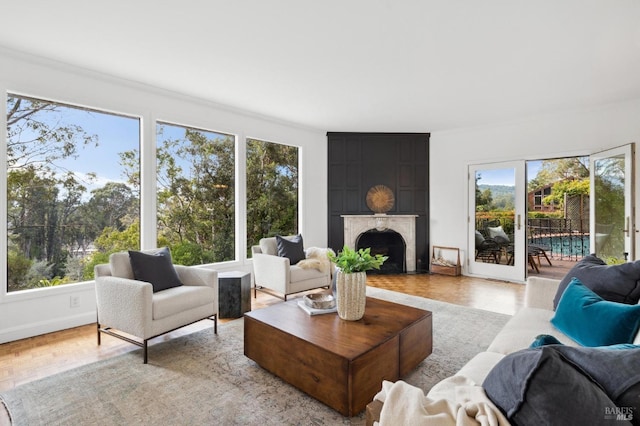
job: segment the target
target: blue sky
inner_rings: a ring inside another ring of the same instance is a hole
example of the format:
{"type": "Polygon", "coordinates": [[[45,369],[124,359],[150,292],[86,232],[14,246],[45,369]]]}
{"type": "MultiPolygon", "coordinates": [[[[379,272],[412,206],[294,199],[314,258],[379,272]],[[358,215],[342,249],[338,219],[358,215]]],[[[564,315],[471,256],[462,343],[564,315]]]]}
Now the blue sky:
{"type": "MultiPolygon", "coordinates": [[[[140,150],[140,119],[131,117],[72,107],[60,104],[56,110],[41,112],[34,116],[34,120],[48,123],[53,128],[69,125],[76,125],[81,127],[87,134],[96,136],[98,144],[78,145],[76,154],[73,158],[59,159],[54,162],[60,173],[70,171],[86,186],[88,191],[102,187],[108,182],[118,182],[127,183],[127,177],[124,173],[124,168],[121,164],[120,153],[140,150]],[[92,180],[87,177],[91,173],[96,174],[96,179],[92,180]]],[[[163,123],[163,134],[158,136],[158,144],[167,139],[181,139],[185,137],[185,128],[177,125],[163,123]]],[[[19,141],[25,141],[35,138],[34,134],[29,134],[30,130],[26,126],[19,137],[19,141]]],[[[183,162],[183,175],[188,176],[190,172],[190,162],[176,158],[179,164],[183,162]]],[[[211,140],[215,140],[222,136],[216,132],[201,130],[204,135],[211,140]]]]}
{"type": "MultiPolygon", "coordinates": [[[[140,120],[136,118],[97,111],[91,111],[61,105],[56,112],[41,113],[37,120],[48,122],[53,126],[59,126],[71,124],[80,125],[88,135],[97,135],[98,144],[79,145],[75,158],[57,160],[55,164],[61,168],[74,172],[77,177],[82,180],[89,191],[103,186],[108,182],[119,182],[126,183],[126,178],[123,167],[120,163],[120,153],[135,150],[139,152],[140,146],[140,120]],[[94,172],[98,178],[92,184],[83,176],[94,172]]],[[[178,126],[166,125],[163,138],[183,138],[185,134],[184,128],[178,126]]],[[[23,132],[20,140],[24,140],[34,137],[23,132]]]]}
{"type": "Polygon", "coordinates": [[[123,169],[120,165],[119,153],[132,150],[139,150],[140,138],[140,121],[136,118],[125,117],[109,114],[72,109],[67,109],[64,114],[65,119],[82,126],[87,133],[98,135],[98,146],[91,145],[83,146],[79,150],[77,159],[68,159],[61,162],[61,164],[78,173],[88,173],[95,172],[99,178],[96,184],[99,188],[109,181],[125,182],[126,178],[123,174],[123,169]]]}
{"type": "MultiPolygon", "coordinates": [[[[513,168],[498,168],[496,169],[485,169],[478,172],[482,178],[479,182],[480,185],[505,185],[512,186],[514,185],[515,173],[513,168]]],[[[534,161],[526,161],[527,169],[527,175],[529,180],[535,178],[542,165],[542,160],[538,160],[534,161]]]]}

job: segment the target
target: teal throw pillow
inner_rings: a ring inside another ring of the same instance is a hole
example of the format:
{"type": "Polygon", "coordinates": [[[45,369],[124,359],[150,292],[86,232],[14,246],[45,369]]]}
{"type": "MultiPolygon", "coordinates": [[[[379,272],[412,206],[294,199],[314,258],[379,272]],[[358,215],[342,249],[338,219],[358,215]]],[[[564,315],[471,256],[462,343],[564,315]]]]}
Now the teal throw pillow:
{"type": "MultiPolygon", "coordinates": [[[[551,335],[540,334],[536,337],[529,347],[531,349],[539,348],[544,346],[555,345],[564,345],[558,339],[551,335]]],[[[595,347],[597,349],[619,350],[628,349],[640,349],[640,345],[636,345],[627,343],[623,343],[619,344],[611,345],[595,347]]]]}
{"type": "Polygon", "coordinates": [[[558,339],[551,335],[546,335],[542,334],[537,336],[529,347],[531,349],[539,347],[557,344],[562,345],[562,344],[558,339]]]}
{"type": "Polygon", "coordinates": [[[559,300],[555,315],[550,321],[554,326],[581,345],[590,347],[614,345],[624,343],[632,343],[640,326],[640,305],[635,305],[606,301],[591,290],[583,285],[579,279],[573,278],[559,300]]]}

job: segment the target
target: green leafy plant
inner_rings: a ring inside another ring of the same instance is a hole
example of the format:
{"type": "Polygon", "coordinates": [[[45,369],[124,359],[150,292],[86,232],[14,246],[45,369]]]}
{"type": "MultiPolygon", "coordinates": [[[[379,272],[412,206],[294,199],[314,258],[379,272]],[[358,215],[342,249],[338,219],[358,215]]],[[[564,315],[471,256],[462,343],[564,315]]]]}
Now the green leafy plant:
{"type": "Polygon", "coordinates": [[[384,256],[379,254],[371,255],[370,248],[355,250],[345,245],[342,250],[336,255],[330,252],[328,255],[331,261],[336,264],[337,267],[341,269],[343,273],[349,273],[364,272],[373,269],[380,269],[381,265],[388,259],[388,256],[384,256]]]}

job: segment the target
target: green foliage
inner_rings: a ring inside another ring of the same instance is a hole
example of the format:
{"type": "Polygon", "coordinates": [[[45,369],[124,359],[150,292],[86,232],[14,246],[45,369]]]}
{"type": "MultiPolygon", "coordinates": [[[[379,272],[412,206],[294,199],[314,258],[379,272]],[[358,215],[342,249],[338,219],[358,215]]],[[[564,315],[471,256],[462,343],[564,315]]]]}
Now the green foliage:
{"type": "Polygon", "coordinates": [[[330,252],[328,255],[331,261],[337,265],[337,267],[341,269],[343,273],[347,273],[364,272],[373,269],[379,269],[388,258],[389,257],[378,254],[371,256],[370,248],[354,250],[345,245],[342,250],[336,255],[330,252]]]}
{"type": "Polygon", "coordinates": [[[607,265],[613,265],[622,264],[626,263],[626,260],[622,258],[612,257],[614,256],[610,256],[603,259],[607,265]]]}
{"type": "Polygon", "coordinates": [[[590,187],[590,183],[589,179],[584,179],[582,180],[565,180],[556,182],[552,187],[551,194],[543,199],[543,203],[548,205],[553,204],[557,206],[562,206],[564,203],[565,193],[567,196],[582,195],[589,195],[590,187]]]}
{"type": "MultiPolygon", "coordinates": [[[[235,255],[235,139],[231,136],[188,128],[184,128],[184,137],[175,139],[165,138],[163,132],[173,125],[163,124],[158,126],[158,146],[157,150],[158,168],[158,242],[166,241],[170,247],[177,247],[183,244],[193,244],[202,247],[202,254],[197,254],[191,249],[185,249],[184,262],[193,262],[197,257],[210,259],[217,262],[233,260],[235,255]]],[[[129,153],[128,158],[136,158],[129,153]]]]}
{"type": "Polygon", "coordinates": [[[530,192],[554,183],[559,181],[568,180],[583,180],[589,178],[589,157],[572,157],[568,158],[543,160],[541,168],[536,176],[529,180],[528,191],[530,192]]]}
{"type": "Polygon", "coordinates": [[[50,279],[46,279],[46,278],[38,280],[37,284],[32,287],[49,287],[61,285],[70,283],[71,281],[68,277],[64,277],[62,278],[58,276],[56,276],[50,279]]]}
{"type": "Polygon", "coordinates": [[[514,210],[515,194],[515,187],[506,185],[476,185],[476,211],[481,211],[481,212],[497,210],[514,210]]]}
{"type": "Polygon", "coordinates": [[[111,253],[105,252],[95,252],[84,262],[83,269],[83,279],[90,280],[94,278],[94,267],[99,264],[109,263],[109,257],[111,253]]]}
{"type": "Polygon", "coordinates": [[[251,245],[256,245],[261,238],[279,235],[292,235],[297,233],[298,229],[298,148],[290,146],[250,139],[247,143],[247,245],[249,253],[251,245]]]}
{"type": "Polygon", "coordinates": [[[8,272],[7,276],[8,280],[8,291],[15,291],[23,288],[29,271],[32,263],[28,258],[10,250],[8,254],[7,262],[8,272]]]}
{"type": "Polygon", "coordinates": [[[121,231],[110,227],[104,228],[99,236],[95,239],[94,244],[97,249],[105,253],[112,253],[124,250],[138,250],[140,247],[140,227],[139,222],[137,219],[132,225],[121,231]]]}
{"type": "Polygon", "coordinates": [[[184,265],[188,266],[212,263],[214,262],[214,256],[212,252],[207,252],[199,245],[187,242],[183,242],[171,247],[170,247],[172,259],[174,264],[184,265]]]}
{"type": "Polygon", "coordinates": [[[550,212],[536,211],[528,211],[528,217],[533,219],[538,218],[563,218],[565,214],[561,211],[550,212]]]}
{"type": "MultiPolygon", "coordinates": [[[[93,279],[95,265],[108,262],[109,254],[119,251],[140,249],[140,160],[139,149],[120,152],[120,169],[127,182],[109,182],[89,193],[84,185],[96,183],[96,176],[89,174],[82,179],[61,165],[61,161],[79,157],[82,149],[98,143],[98,136],[89,134],[73,120],[84,123],[81,110],[54,103],[12,95],[7,100],[7,161],[8,291],[93,279]]],[[[182,127],[184,134],[179,137],[163,137],[168,124],[157,126],[157,245],[170,247],[175,263],[189,265],[235,260],[236,213],[235,209],[236,141],[234,136],[182,127]]],[[[247,238],[250,245],[265,236],[295,234],[298,230],[298,147],[248,139],[247,144],[247,238]]],[[[87,115],[100,113],[84,111],[87,115]]]]}

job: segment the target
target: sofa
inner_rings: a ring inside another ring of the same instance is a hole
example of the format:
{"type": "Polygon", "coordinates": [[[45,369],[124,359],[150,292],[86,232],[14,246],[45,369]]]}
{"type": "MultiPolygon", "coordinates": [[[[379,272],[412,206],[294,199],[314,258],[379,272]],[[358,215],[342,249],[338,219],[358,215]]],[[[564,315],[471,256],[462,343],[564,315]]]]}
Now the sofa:
{"type": "MultiPolygon", "coordinates": [[[[530,380],[531,375],[516,379],[513,370],[513,359],[532,352],[535,357],[541,352],[531,348],[545,345],[545,339],[553,343],[549,348],[560,348],[566,352],[568,347],[580,351],[592,351],[585,356],[595,359],[592,354],[601,348],[586,348],[574,339],[558,329],[554,323],[563,305],[559,305],[559,300],[569,288],[583,292],[582,283],[572,275],[579,275],[587,282],[592,278],[597,281],[603,277],[593,272],[594,264],[603,271],[608,268],[596,256],[578,264],[562,281],[538,277],[529,277],[526,285],[524,305],[504,326],[485,351],[477,354],[454,375],[439,382],[425,396],[423,391],[403,382],[384,382],[381,390],[367,407],[367,425],[406,424],[422,419],[421,424],[490,424],[510,424],[502,408],[498,408],[486,390],[487,385],[495,386],[498,368],[505,364],[509,371],[498,379],[517,387],[515,381],[526,382],[530,380]],[[414,418],[411,411],[418,413],[414,418]]],[[[634,278],[629,278],[629,286],[619,298],[632,297],[623,308],[635,313],[635,336],[631,331],[628,345],[620,345],[622,350],[614,352],[616,356],[629,353],[631,357],[631,373],[627,372],[625,377],[633,376],[637,381],[635,398],[640,399],[640,350],[632,345],[640,345],[640,332],[637,327],[640,322],[640,306],[635,298],[640,296],[640,262],[636,264],[637,270],[629,271],[630,267],[626,267],[627,278],[638,273],[634,278]]],[[[562,353],[559,358],[566,359],[562,353]]],[[[630,413],[621,413],[628,417],[630,413]]],[[[611,415],[616,415],[613,409],[611,415]]]]}

